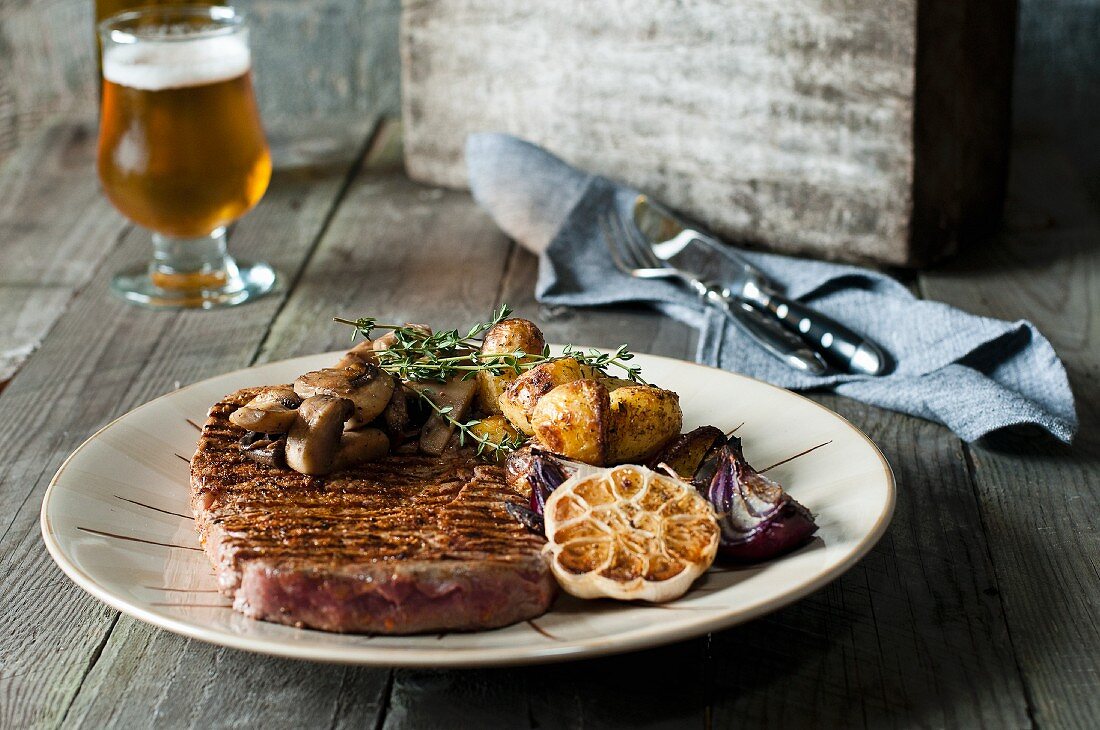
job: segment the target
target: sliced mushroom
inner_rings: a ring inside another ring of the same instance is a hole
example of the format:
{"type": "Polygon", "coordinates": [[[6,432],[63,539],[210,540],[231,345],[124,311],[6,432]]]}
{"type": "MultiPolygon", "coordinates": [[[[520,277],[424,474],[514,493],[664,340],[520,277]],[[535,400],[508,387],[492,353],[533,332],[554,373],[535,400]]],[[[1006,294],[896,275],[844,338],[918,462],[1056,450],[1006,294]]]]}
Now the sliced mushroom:
{"type": "Polygon", "coordinates": [[[393,378],[373,363],[360,363],[342,368],[328,368],[304,374],[294,382],[294,391],[303,398],[324,394],[351,400],[355,407],[354,415],[359,424],[367,424],[381,414],[390,401],[395,385],[393,378]]]}
{"type": "Polygon", "coordinates": [[[286,466],[285,455],[285,449],[287,438],[285,434],[247,432],[238,442],[239,452],[256,463],[275,468],[282,468],[286,466]]]}
{"type": "Polygon", "coordinates": [[[286,433],[294,422],[296,417],[296,409],[302,400],[295,392],[290,386],[275,386],[266,388],[248,402],[229,415],[229,419],[232,423],[249,431],[261,433],[286,433]]]}
{"type": "Polygon", "coordinates": [[[346,431],[342,434],[338,450],[335,459],[335,469],[342,470],[363,463],[376,460],[389,453],[390,445],[390,440],[384,432],[376,428],[368,428],[358,431],[346,431]]]}
{"type": "Polygon", "coordinates": [[[358,366],[367,363],[372,363],[376,362],[374,351],[374,341],[370,340],[365,340],[358,343],[345,353],[345,355],[334,366],[335,369],[339,369],[358,366]]]}
{"type": "Polygon", "coordinates": [[[399,438],[409,429],[410,417],[407,398],[407,392],[404,387],[396,387],[386,408],[383,413],[383,418],[386,430],[392,438],[399,438]]]}
{"type": "MultiPolygon", "coordinates": [[[[429,383],[412,385],[424,393],[439,408],[450,408],[447,414],[451,419],[461,421],[466,417],[477,391],[477,382],[474,378],[464,380],[459,376],[455,376],[443,384],[429,383]]],[[[437,412],[433,412],[425,423],[421,433],[420,450],[427,454],[438,455],[443,452],[454,431],[455,427],[437,412]]]]}
{"type": "MultiPolygon", "coordinates": [[[[373,350],[383,350],[390,349],[396,342],[396,335],[391,331],[374,340],[373,350]]],[[[433,332],[431,328],[426,325],[413,323],[405,323],[404,327],[415,330],[420,333],[425,337],[431,336],[433,332]]]]}
{"type": "Polygon", "coordinates": [[[285,451],[286,464],[299,473],[315,475],[326,474],[334,468],[335,458],[340,446],[345,421],[355,412],[354,404],[348,399],[325,394],[307,397],[298,409],[297,417],[288,434],[285,451]]]}

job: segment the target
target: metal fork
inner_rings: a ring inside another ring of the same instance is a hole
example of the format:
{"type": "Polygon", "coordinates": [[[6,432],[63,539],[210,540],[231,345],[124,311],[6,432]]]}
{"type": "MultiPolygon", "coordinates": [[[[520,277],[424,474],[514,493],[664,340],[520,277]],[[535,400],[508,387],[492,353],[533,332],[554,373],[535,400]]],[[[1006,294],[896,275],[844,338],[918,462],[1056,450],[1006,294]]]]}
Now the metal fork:
{"type": "Polygon", "coordinates": [[[632,222],[625,220],[617,211],[613,210],[600,217],[599,222],[603,236],[613,263],[618,270],[629,276],[642,279],[661,279],[672,280],[688,287],[699,296],[701,300],[719,309],[731,321],[767,351],[794,369],[814,375],[824,375],[829,369],[820,355],[808,348],[802,340],[748,305],[736,300],[726,292],[658,258],[642,238],[632,222]]]}
{"type": "Polygon", "coordinates": [[[672,279],[686,285],[702,298],[706,298],[710,289],[704,282],[658,258],[644,242],[640,241],[636,232],[632,235],[633,224],[625,220],[614,210],[601,217],[600,224],[605,241],[614,264],[620,271],[635,278],[652,279],[672,279]]]}

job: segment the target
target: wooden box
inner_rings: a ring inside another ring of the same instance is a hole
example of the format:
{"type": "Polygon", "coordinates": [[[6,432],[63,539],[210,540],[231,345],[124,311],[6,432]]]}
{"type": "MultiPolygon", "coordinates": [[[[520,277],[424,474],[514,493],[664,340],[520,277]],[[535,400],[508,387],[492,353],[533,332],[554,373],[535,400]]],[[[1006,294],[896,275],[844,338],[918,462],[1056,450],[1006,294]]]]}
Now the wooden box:
{"type": "Polygon", "coordinates": [[[472,131],[505,131],[535,141],[576,165],[625,181],[651,193],[732,240],[789,253],[902,266],[920,266],[955,250],[959,242],[975,238],[999,221],[1006,172],[1015,3],[992,0],[723,0],[529,3],[521,0],[406,0],[401,19],[403,106],[407,168],[412,177],[430,183],[465,188],[464,139],[472,131]]]}

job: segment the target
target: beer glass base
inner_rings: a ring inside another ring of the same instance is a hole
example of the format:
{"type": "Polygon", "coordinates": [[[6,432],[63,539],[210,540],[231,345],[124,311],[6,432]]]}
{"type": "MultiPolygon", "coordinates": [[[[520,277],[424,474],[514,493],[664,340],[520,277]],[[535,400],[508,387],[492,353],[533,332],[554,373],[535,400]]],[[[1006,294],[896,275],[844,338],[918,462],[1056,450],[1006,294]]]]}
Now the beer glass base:
{"type": "Polygon", "coordinates": [[[119,273],[111,280],[111,291],[125,300],[145,307],[157,309],[212,309],[236,306],[261,297],[275,290],[280,282],[277,272],[266,263],[237,261],[227,257],[227,274],[217,287],[206,286],[194,289],[178,288],[167,289],[156,284],[149,266],[139,266],[119,273]]]}

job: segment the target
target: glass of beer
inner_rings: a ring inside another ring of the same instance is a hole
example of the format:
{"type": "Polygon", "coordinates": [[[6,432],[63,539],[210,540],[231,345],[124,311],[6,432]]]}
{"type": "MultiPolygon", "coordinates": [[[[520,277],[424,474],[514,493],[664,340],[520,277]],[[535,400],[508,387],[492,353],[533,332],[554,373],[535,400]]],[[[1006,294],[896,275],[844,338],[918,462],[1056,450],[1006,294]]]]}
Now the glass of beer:
{"type": "Polygon", "coordinates": [[[103,49],[103,90],[97,160],[99,176],[108,199],[127,218],[152,232],[154,255],[151,264],[119,273],[112,282],[113,291],[130,301],[152,307],[211,308],[236,305],[274,290],[278,278],[268,264],[237,261],[227,253],[226,228],[256,205],[268,186],[272,164],[253,92],[247,27],[239,12],[224,6],[149,7],[113,16],[98,26],[103,49]]]}

